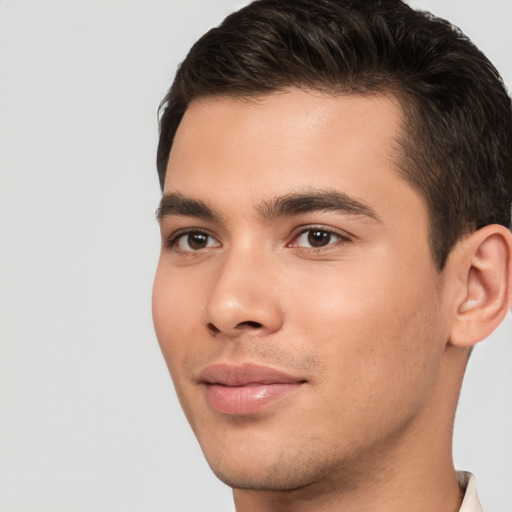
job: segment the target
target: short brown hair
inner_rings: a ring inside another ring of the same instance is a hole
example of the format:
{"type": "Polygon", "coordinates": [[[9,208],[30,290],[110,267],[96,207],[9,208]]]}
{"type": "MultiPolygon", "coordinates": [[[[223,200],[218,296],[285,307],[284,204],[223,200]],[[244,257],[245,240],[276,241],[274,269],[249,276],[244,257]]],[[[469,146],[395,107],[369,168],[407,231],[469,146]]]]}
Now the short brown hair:
{"type": "Polygon", "coordinates": [[[188,105],[196,98],[217,95],[244,97],[264,94],[294,86],[336,94],[349,93],[363,94],[392,93],[400,100],[404,110],[407,126],[399,143],[402,153],[399,163],[403,175],[424,197],[430,215],[430,240],[433,257],[439,269],[443,268],[450,250],[462,235],[489,224],[498,223],[510,228],[512,196],[512,114],[511,103],[499,74],[489,61],[460,30],[428,13],[413,10],[400,0],[258,0],[226,18],[222,24],[206,33],[192,48],[179,68],[172,86],[160,106],[160,137],[157,156],[157,166],[162,189],[173,139],[188,105]]]}

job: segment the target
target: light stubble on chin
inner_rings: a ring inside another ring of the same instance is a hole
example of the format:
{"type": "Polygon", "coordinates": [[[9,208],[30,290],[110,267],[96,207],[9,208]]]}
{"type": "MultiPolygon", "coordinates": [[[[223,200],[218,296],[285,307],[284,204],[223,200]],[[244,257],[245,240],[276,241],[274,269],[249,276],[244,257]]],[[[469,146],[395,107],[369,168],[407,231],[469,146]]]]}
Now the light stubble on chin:
{"type": "Polygon", "coordinates": [[[327,455],[329,448],[312,450],[305,444],[303,449],[289,448],[275,455],[274,461],[268,468],[255,470],[250,465],[246,465],[243,470],[231,471],[223,471],[223,464],[221,459],[218,464],[210,464],[211,469],[220,480],[233,489],[266,492],[289,495],[293,494],[304,499],[311,499],[316,495],[320,496],[335,489],[339,492],[353,491],[364,478],[364,469],[359,470],[357,465],[351,464],[349,460],[342,460],[332,455],[327,455]],[[310,453],[318,453],[316,457],[311,457],[310,453]]]}

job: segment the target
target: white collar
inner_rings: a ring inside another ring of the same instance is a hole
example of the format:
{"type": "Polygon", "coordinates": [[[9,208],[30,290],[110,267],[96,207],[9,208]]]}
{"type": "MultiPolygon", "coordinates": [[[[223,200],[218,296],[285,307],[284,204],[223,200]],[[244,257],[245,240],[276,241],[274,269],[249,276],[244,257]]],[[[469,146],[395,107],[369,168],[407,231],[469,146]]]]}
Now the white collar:
{"type": "Polygon", "coordinates": [[[478,497],[476,487],[476,482],[475,478],[471,473],[467,472],[460,471],[456,473],[459,485],[462,491],[466,491],[465,492],[464,498],[459,512],[483,512],[483,510],[478,497]]]}

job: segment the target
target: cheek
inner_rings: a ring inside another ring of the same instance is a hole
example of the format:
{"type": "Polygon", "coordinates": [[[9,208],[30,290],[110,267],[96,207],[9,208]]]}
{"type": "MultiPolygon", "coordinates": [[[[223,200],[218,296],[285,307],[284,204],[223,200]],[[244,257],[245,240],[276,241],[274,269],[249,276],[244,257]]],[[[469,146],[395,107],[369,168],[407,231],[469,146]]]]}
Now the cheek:
{"type": "Polygon", "coordinates": [[[386,266],[382,261],[380,266],[363,266],[365,271],[358,271],[356,264],[335,268],[327,275],[320,276],[311,274],[307,282],[303,275],[300,286],[295,289],[289,302],[295,305],[293,310],[296,335],[307,343],[329,367],[329,378],[339,382],[342,392],[360,393],[369,396],[386,387],[400,394],[402,386],[421,386],[423,381],[431,379],[443,349],[441,330],[436,327],[436,318],[440,317],[436,304],[437,298],[435,277],[427,268],[415,270],[409,278],[394,276],[404,276],[404,272],[393,272],[391,263],[386,266]],[[297,300],[300,287],[302,291],[301,300],[297,300]]]}
{"type": "Polygon", "coordinates": [[[179,368],[185,359],[189,350],[194,350],[194,332],[197,331],[201,312],[200,310],[201,298],[198,291],[198,287],[187,285],[179,275],[166,267],[165,264],[159,263],[154,282],[152,300],[152,311],[155,330],[160,347],[173,378],[175,374],[174,368],[179,368]]]}
{"type": "Polygon", "coordinates": [[[152,305],[153,320],[156,334],[160,347],[173,382],[176,393],[183,410],[193,429],[194,425],[190,405],[190,397],[186,398],[190,392],[188,380],[187,361],[191,354],[198,353],[201,349],[198,345],[200,337],[198,317],[200,319],[200,312],[198,306],[201,302],[201,297],[198,293],[198,287],[184,282],[180,275],[160,263],[156,274],[153,288],[152,305]]]}

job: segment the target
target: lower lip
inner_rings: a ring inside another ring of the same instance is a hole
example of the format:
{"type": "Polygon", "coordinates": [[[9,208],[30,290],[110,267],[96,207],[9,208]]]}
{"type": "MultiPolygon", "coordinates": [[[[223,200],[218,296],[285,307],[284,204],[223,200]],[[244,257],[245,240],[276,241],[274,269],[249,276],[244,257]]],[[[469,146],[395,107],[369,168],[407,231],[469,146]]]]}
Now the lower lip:
{"type": "Polygon", "coordinates": [[[230,415],[248,415],[256,413],[271,404],[277,402],[295,392],[302,386],[302,382],[290,383],[256,384],[237,386],[226,386],[215,384],[205,384],[206,399],[210,407],[218,412],[230,415]]]}

